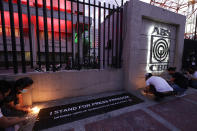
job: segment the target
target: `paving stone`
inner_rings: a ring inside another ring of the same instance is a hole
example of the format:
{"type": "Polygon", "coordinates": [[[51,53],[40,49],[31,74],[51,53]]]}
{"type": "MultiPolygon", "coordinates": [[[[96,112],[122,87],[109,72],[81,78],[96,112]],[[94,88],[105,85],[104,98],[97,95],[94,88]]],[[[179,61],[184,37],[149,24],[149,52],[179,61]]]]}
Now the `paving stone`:
{"type": "Polygon", "coordinates": [[[182,130],[192,131],[196,131],[197,129],[197,124],[195,124],[197,120],[197,105],[184,100],[181,98],[179,98],[172,101],[170,101],[158,104],[148,108],[162,117],[166,120],[168,121],[178,128],[182,130]]]}
{"type": "Polygon", "coordinates": [[[185,98],[189,99],[193,101],[197,102],[197,93],[189,95],[187,95],[183,98],[185,98]]]}
{"type": "Polygon", "coordinates": [[[74,129],[69,129],[67,130],[63,130],[66,131],[74,131],[74,129]]]}
{"type": "Polygon", "coordinates": [[[95,122],[87,124],[85,126],[86,131],[159,131],[157,130],[163,131],[167,131],[169,130],[160,123],[154,119],[149,115],[143,111],[142,110],[138,110],[136,111],[131,112],[121,115],[120,115],[116,117],[110,118],[95,122]]]}

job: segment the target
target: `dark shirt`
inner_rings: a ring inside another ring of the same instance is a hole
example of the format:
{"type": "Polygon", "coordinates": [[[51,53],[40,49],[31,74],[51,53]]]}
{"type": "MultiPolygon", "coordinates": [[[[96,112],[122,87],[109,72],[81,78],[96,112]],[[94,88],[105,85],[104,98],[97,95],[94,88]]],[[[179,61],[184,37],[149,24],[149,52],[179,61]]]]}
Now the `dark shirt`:
{"type": "Polygon", "coordinates": [[[185,88],[188,88],[188,85],[189,83],[187,79],[188,78],[184,78],[186,77],[182,74],[178,72],[174,73],[172,76],[174,79],[174,83],[178,85],[179,87],[187,89],[185,88]]]}
{"type": "Polygon", "coordinates": [[[7,98],[7,100],[6,102],[12,102],[13,101],[15,105],[19,104],[19,100],[17,96],[17,95],[21,93],[20,91],[19,93],[18,89],[17,91],[15,87],[14,90],[13,88],[7,98]]]}
{"type": "Polygon", "coordinates": [[[20,103],[19,102],[17,95],[21,93],[21,91],[20,93],[18,89],[15,85],[17,84],[15,83],[17,82],[13,81],[8,82],[10,83],[10,87],[11,91],[7,97],[5,98],[4,103],[9,103],[13,101],[15,105],[20,103]]]}

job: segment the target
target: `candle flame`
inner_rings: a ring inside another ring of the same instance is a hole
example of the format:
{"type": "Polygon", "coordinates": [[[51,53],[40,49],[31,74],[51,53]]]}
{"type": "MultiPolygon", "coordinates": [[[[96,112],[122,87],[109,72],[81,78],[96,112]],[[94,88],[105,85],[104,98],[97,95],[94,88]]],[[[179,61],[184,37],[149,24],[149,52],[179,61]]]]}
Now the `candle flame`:
{"type": "Polygon", "coordinates": [[[33,107],[35,108],[32,108],[32,113],[34,114],[38,114],[40,110],[41,109],[37,107],[33,107]]]}

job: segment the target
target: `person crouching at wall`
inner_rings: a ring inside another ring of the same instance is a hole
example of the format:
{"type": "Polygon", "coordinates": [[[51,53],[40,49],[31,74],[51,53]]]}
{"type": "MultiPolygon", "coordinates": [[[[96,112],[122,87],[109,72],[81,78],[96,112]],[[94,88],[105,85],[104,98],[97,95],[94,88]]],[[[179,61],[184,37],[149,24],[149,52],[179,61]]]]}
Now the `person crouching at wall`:
{"type": "Polygon", "coordinates": [[[33,84],[33,80],[31,78],[27,77],[22,77],[24,78],[21,78],[15,81],[10,82],[10,85],[11,91],[8,97],[7,96],[7,101],[5,101],[9,104],[4,104],[6,105],[2,107],[2,113],[6,116],[23,116],[30,112],[31,111],[29,107],[25,107],[23,106],[22,93],[26,92],[29,87],[33,84]]]}
{"type": "Polygon", "coordinates": [[[151,73],[147,73],[145,76],[146,83],[145,92],[150,92],[154,94],[155,96],[155,101],[160,101],[163,97],[168,96],[173,94],[173,89],[162,77],[156,76],[152,76],[152,74],[151,73]]]}
{"type": "Polygon", "coordinates": [[[169,84],[171,84],[172,74],[174,74],[176,71],[176,67],[169,67],[169,68],[162,73],[161,73],[160,77],[161,77],[166,80],[169,84]]]}
{"type": "Polygon", "coordinates": [[[10,93],[11,92],[10,83],[4,80],[0,80],[0,131],[9,130],[15,130],[15,125],[18,124],[23,123],[27,121],[28,121],[28,117],[6,117],[2,114],[1,109],[1,107],[5,104],[10,93]]]}
{"type": "Polygon", "coordinates": [[[193,68],[189,68],[187,74],[187,76],[190,81],[190,85],[192,88],[196,88],[197,90],[197,69],[193,68]]]}

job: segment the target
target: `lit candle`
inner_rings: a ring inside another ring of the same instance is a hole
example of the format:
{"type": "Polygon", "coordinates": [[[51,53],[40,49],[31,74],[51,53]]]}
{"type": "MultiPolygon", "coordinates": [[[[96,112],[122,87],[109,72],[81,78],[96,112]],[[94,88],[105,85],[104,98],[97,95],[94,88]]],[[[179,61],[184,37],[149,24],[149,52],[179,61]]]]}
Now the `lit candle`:
{"type": "Polygon", "coordinates": [[[35,107],[31,109],[33,114],[38,114],[40,110],[40,108],[36,107],[35,107]]]}

